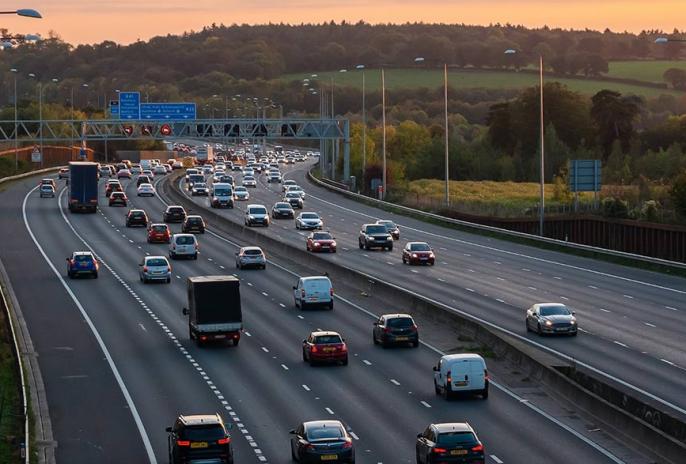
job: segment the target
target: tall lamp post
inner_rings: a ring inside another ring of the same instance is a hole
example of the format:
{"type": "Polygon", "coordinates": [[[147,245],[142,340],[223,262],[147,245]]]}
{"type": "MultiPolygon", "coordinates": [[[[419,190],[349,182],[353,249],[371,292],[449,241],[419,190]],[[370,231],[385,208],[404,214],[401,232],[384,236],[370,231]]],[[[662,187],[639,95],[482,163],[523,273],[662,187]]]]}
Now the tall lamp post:
{"type": "MultiPolygon", "coordinates": [[[[539,54],[539,89],[540,93],[539,97],[540,103],[539,102],[540,110],[539,116],[540,134],[540,197],[539,226],[539,234],[542,238],[544,235],[545,196],[545,151],[544,128],[544,83],[543,74],[544,70],[543,65],[543,56],[539,54]]],[[[504,53],[508,55],[513,55],[517,53],[517,51],[513,49],[507,49],[504,53]]]]}
{"type": "Polygon", "coordinates": [[[387,179],[386,156],[386,123],[385,84],[385,71],[383,66],[381,70],[382,92],[382,190],[381,200],[385,199],[386,194],[387,190],[387,179]]]}
{"type": "Polygon", "coordinates": [[[357,69],[362,71],[362,117],[363,121],[362,148],[362,181],[364,186],[364,179],[366,167],[366,129],[367,125],[366,120],[366,105],[365,98],[366,100],[365,77],[365,66],[362,64],[356,66],[356,70],[357,69]]]}
{"type": "Polygon", "coordinates": [[[15,172],[18,171],[18,113],[17,90],[17,76],[18,70],[15,68],[11,68],[10,70],[14,75],[14,137],[15,159],[15,172]]]}

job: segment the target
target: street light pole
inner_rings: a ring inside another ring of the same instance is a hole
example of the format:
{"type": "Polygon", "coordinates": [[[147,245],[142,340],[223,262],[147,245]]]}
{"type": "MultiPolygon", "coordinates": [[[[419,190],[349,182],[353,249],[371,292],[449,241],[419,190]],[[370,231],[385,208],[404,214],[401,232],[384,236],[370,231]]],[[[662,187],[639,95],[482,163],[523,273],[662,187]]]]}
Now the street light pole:
{"type": "Polygon", "coordinates": [[[387,188],[386,149],[386,117],[385,90],[385,72],[384,68],[381,69],[382,91],[382,186],[383,190],[381,199],[385,199],[387,188]]]}
{"type": "Polygon", "coordinates": [[[363,125],[362,132],[363,130],[362,139],[362,181],[364,186],[364,181],[366,166],[366,129],[367,125],[366,120],[366,104],[365,71],[365,65],[357,65],[356,68],[362,70],[362,113],[363,125]]]}
{"type": "Polygon", "coordinates": [[[18,170],[18,119],[17,86],[17,76],[18,70],[15,68],[11,68],[10,70],[14,75],[14,137],[15,159],[15,174],[18,170]]]}
{"type": "Polygon", "coordinates": [[[541,54],[539,57],[540,97],[540,148],[541,152],[540,159],[540,203],[541,205],[539,217],[539,234],[542,238],[544,235],[544,225],[545,203],[545,181],[544,177],[545,171],[545,151],[544,128],[544,103],[543,58],[541,54]]]}
{"type": "Polygon", "coordinates": [[[449,140],[448,105],[448,82],[447,63],[444,66],[444,97],[445,103],[444,107],[445,129],[445,203],[447,207],[450,203],[449,180],[450,182],[449,173],[449,140]]]}

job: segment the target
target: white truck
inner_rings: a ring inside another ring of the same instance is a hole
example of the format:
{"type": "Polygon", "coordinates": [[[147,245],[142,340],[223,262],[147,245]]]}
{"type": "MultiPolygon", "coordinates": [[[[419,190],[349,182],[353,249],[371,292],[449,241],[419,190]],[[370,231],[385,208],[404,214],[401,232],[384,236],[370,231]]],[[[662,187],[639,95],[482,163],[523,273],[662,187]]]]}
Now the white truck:
{"type": "Polygon", "coordinates": [[[213,146],[198,146],[197,149],[196,159],[199,164],[211,164],[214,159],[213,146]]]}

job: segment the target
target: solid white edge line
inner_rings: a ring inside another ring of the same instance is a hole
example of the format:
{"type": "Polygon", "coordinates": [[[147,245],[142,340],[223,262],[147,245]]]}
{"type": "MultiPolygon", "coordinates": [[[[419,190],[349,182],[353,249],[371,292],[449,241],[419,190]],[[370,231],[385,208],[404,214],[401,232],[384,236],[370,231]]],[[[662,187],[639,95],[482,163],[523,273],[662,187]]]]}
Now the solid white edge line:
{"type": "MultiPolygon", "coordinates": [[[[521,401],[523,399],[505,387],[495,382],[489,382],[497,388],[531,409],[533,411],[569,432],[582,441],[595,449],[616,463],[621,464],[625,462],[618,458],[598,444],[558,420],[539,408],[532,405],[527,401],[521,401]]],[[[379,316],[371,312],[347,299],[337,295],[337,298],[353,307],[374,318],[379,316]]],[[[212,235],[225,242],[240,248],[240,245],[229,240],[211,231],[207,231],[212,235]]],[[[272,265],[294,276],[299,277],[298,274],[280,265],[269,261],[272,265]]],[[[420,343],[440,355],[445,355],[442,351],[425,342],[420,340],[420,343]]],[[[459,310],[455,309],[455,311],[462,312],[459,310]]],[[[165,202],[160,199],[165,205],[165,202]]],[[[543,345],[540,346],[547,348],[543,345]]]]}
{"type": "MultiPolygon", "coordinates": [[[[102,351],[128,405],[144,445],[150,464],[158,464],[156,459],[151,443],[141,419],[140,415],[111,355],[107,347],[94,324],[76,296],[72,291],[62,276],[50,260],[34,234],[28,222],[26,211],[26,204],[29,197],[38,187],[35,187],[27,193],[22,204],[22,213],[25,226],[34,243],[46,262],[58,278],[60,282],[76,305],[89,327],[102,351]]],[[[62,195],[65,190],[64,188],[58,197],[58,208],[60,203],[62,195]]]]}

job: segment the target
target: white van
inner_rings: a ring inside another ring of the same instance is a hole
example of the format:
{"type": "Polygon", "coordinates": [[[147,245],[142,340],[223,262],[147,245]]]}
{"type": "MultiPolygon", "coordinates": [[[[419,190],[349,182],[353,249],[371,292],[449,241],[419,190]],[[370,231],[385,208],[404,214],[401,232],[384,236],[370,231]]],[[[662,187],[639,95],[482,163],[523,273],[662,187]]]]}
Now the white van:
{"type": "Polygon", "coordinates": [[[182,234],[174,234],[170,240],[169,249],[169,257],[173,259],[183,256],[188,256],[197,261],[199,246],[196,237],[192,234],[180,233],[182,234]]]}
{"type": "Polygon", "coordinates": [[[462,392],[473,392],[481,395],[484,400],[488,397],[489,378],[485,361],[479,354],[454,354],[442,356],[437,365],[433,367],[434,375],[434,384],[436,394],[442,394],[446,399],[450,399],[455,393],[462,392]]]}
{"type": "Polygon", "coordinates": [[[313,276],[311,277],[301,277],[298,281],[297,285],[293,287],[294,293],[295,306],[304,310],[308,307],[316,305],[323,305],[328,307],[332,311],[334,304],[334,294],[332,284],[329,278],[325,276],[313,276]]]}

